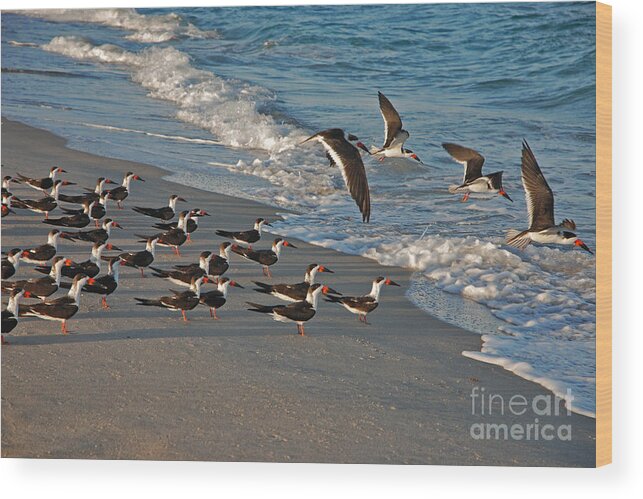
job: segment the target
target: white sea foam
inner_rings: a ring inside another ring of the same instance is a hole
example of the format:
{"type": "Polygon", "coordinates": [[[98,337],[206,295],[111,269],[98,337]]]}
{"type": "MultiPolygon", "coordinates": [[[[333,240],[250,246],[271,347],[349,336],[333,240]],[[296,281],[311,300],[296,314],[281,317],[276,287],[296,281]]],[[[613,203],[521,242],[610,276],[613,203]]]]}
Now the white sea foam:
{"type": "Polygon", "coordinates": [[[286,125],[279,124],[269,115],[260,113],[257,108],[275,99],[274,94],[265,88],[234,80],[220,78],[212,73],[193,67],[188,55],[172,47],[151,47],[134,53],[112,44],[96,45],[84,38],[72,36],[59,36],[51,40],[43,49],[77,59],[120,65],[128,69],[133,80],[147,89],[151,97],[170,101],[176,105],[178,119],[209,131],[223,144],[231,147],[261,149],[275,154],[294,147],[305,135],[286,125]]]}
{"type": "Polygon", "coordinates": [[[190,23],[186,22],[178,15],[174,13],[163,15],[147,15],[141,14],[132,9],[48,9],[40,10],[17,11],[23,15],[41,18],[57,22],[78,22],[99,24],[133,32],[125,38],[144,43],[157,43],[169,41],[180,37],[201,38],[214,38],[219,36],[215,31],[202,31],[190,23]]]}

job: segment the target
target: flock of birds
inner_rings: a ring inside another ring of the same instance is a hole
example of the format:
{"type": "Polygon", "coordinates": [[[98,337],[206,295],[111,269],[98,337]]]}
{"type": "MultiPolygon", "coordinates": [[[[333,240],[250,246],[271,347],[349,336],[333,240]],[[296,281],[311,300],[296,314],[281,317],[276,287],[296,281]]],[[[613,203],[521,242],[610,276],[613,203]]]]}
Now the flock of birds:
{"type": "MultiPolygon", "coordinates": [[[[170,290],[172,294],[154,299],[136,298],[138,305],[161,307],[180,312],[187,322],[186,312],[201,304],[209,307],[211,316],[216,319],[216,310],[225,304],[229,287],[244,287],[223,275],[229,268],[231,252],[262,266],[264,275],[272,278],[270,267],[278,262],[284,247],[296,248],[284,238],[276,238],[269,249],[255,249],[251,246],[262,238],[262,229],[270,224],[262,218],[257,219],[252,229],[233,232],[216,230],[218,236],[233,241],[221,243],[218,256],[208,250],[201,253],[199,262],[163,270],[153,266],[156,246],[169,247],[180,257],[180,248],[197,229],[199,218],[210,214],[199,208],[177,212],[176,204],[187,200],[177,195],[170,196],[168,205],[160,208],[134,207],[136,213],[159,220],[153,227],[162,231],[152,235],[136,235],[146,248],[135,252],[125,252],[108,241],[112,228],[123,228],[114,220],[106,217],[108,200],[115,201],[119,209],[130,193],[132,181],[144,181],[139,175],[128,171],[119,187],[104,189],[112,181],[101,176],[94,187],[79,195],[65,195],[60,190],[75,183],[56,178],[66,170],[53,166],[48,177],[30,178],[18,173],[16,177],[4,176],[2,184],[2,218],[20,208],[45,215],[43,223],[62,228],[49,231],[47,243],[35,248],[10,250],[2,261],[2,290],[11,293],[7,309],[2,312],[2,333],[9,332],[16,326],[20,317],[34,317],[61,322],[62,333],[67,333],[67,321],[78,312],[81,292],[100,294],[102,308],[109,308],[107,297],[118,289],[120,265],[139,269],[144,278],[144,269],[149,267],[155,276],[189,289],[182,291],[170,290]],[[59,238],[93,243],[90,259],[77,263],[58,254],[59,238]],[[47,275],[37,279],[5,281],[14,275],[22,261],[36,265],[36,270],[47,275]],[[43,192],[45,196],[38,199],[21,199],[9,191],[11,183],[19,183],[43,192]],[[43,302],[20,305],[20,299],[29,297],[40,298],[43,302]],[[59,207],[65,216],[51,220],[49,213],[59,207]],[[210,281],[218,288],[202,293],[201,286],[210,281]],[[70,289],[64,296],[49,299],[59,288],[70,289]],[[107,261],[107,274],[100,276],[101,261],[107,261]],[[85,228],[93,221],[96,228],[89,230],[71,230],[85,228]],[[121,252],[112,256],[103,255],[104,250],[121,252]],[[78,208],[62,207],[60,203],[82,206],[78,208]],[[61,282],[61,277],[71,278],[71,282],[61,282]]],[[[378,91],[380,109],[385,125],[385,139],[382,147],[370,150],[354,135],[337,128],[320,131],[302,142],[316,141],[322,144],[331,166],[339,167],[347,187],[360,210],[363,222],[369,222],[371,213],[370,193],[361,151],[382,161],[388,158],[404,158],[421,162],[414,152],[404,147],[410,133],[403,129],[401,117],[388,98],[378,91]]],[[[292,284],[268,284],[255,281],[255,290],[291,303],[269,306],[247,301],[251,311],[271,315],[276,321],[296,322],[299,334],[304,335],[304,323],[314,317],[320,295],[325,294],[327,301],[341,304],[366,324],[366,316],[378,306],[381,288],[386,285],[399,285],[387,278],[379,277],[373,281],[371,292],[365,296],[347,297],[327,286],[315,283],[317,272],[333,272],[325,265],[311,264],[306,271],[303,282],[292,284]]],[[[573,220],[565,219],[557,225],[554,218],[554,196],[528,144],[523,140],[521,174],[526,197],[529,226],[524,230],[508,230],[506,240],[507,245],[523,249],[533,242],[544,244],[574,245],[593,253],[575,233],[576,226],[573,220]]],[[[502,171],[483,174],[484,157],[475,150],[452,143],[443,143],[443,147],[454,160],[465,166],[462,184],[449,187],[449,192],[463,195],[462,202],[466,202],[471,193],[496,194],[513,201],[502,186],[502,171]]]]}
{"type": "MultiPolygon", "coordinates": [[[[348,190],[361,212],[363,222],[369,222],[371,214],[370,192],[365,168],[360,150],[382,161],[388,158],[404,158],[421,162],[417,154],[403,146],[411,134],[403,128],[400,115],[388,98],[378,91],[380,111],[384,121],[384,143],[381,148],[368,149],[357,136],[338,128],[329,129],[317,133],[302,142],[317,141],[324,147],[331,166],[339,167],[348,190]]],[[[574,245],[592,253],[588,247],[576,234],[576,225],[573,220],[566,219],[557,224],[554,218],[554,195],[543,174],[529,145],[523,140],[521,172],[522,182],[525,191],[529,225],[527,229],[520,231],[512,229],[507,231],[506,244],[522,250],[533,242],[545,244],[574,245]]],[[[452,143],[443,143],[443,147],[454,160],[464,165],[464,175],[462,183],[448,187],[449,193],[463,194],[462,201],[466,202],[471,194],[496,194],[513,201],[503,188],[502,181],[503,171],[485,174],[481,171],[486,159],[475,150],[452,143]]]]}
{"type": "MultiPolygon", "coordinates": [[[[152,227],[161,231],[151,235],[136,234],[138,241],[145,244],[145,250],[126,252],[109,241],[113,229],[123,227],[107,215],[107,200],[115,200],[121,210],[130,193],[132,181],[145,181],[138,175],[128,171],[120,186],[107,190],[104,185],[115,183],[104,177],[98,178],[95,188],[78,195],[67,195],[60,192],[61,187],[76,183],[56,178],[66,171],[59,167],[52,167],[48,177],[30,178],[20,174],[15,177],[5,176],[2,181],[2,218],[14,212],[15,208],[45,215],[42,223],[58,227],[49,231],[46,243],[33,248],[9,250],[2,261],[2,291],[10,294],[6,310],[2,310],[2,334],[14,330],[22,316],[60,322],[63,335],[68,333],[67,322],[79,311],[81,293],[98,294],[102,309],[110,309],[107,298],[119,288],[119,270],[121,266],[138,269],[143,278],[147,268],[156,276],[186,289],[153,299],[135,297],[138,305],[158,307],[181,312],[184,321],[188,321],[186,312],[194,309],[200,304],[208,307],[212,318],[218,319],[217,312],[227,301],[229,287],[244,287],[224,275],[231,265],[231,252],[248,261],[261,265],[265,276],[272,277],[270,268],[278,262],[284,247],[297,248],[284,238],[275,238],[270,249],[254,249],[253,245],[261,240],[263,228],[271,225],[264,218],[257,218],[252,229],[236,231],[216,230],[217,235],[230,241],[220,243],[218,255],[208,250],[201,252],[198,263],[175,265],[170,270],[153,266],[157,246],[169,247],[180,257],[180,248],[197,229],[199,218],[210,215],[204,210],[199,208],[177,212],[176,204],[187,200],[177,195],[171,195],[167,206],[155,208],[136,206],[132,208],[137,213],[156,220],[152,227]],[[92,244],[91,254],[88,260],[77,262],[59,254],[59,239],[92,244]],[[13,184],[21,184],[43,192],[45,197],[37,199],[19,198],[9,190],[13,184]],[[35,265],[35,270],[47,276],[12,281],[22,262],[35,265]],[[66,215],[50,219],[49,213],[58,208],[66,215]],[[209,282],[216,284],[215,290],[203,291],[202,285],[209,282]],[[20,303],[23,298],[41,299],[35,303],[20,303]],[[81,205],[80,209],[63,207],[61,203],[81,205]],[[59,289],[68,290],[62,296],[51,298],[59,289]],[[111,255],[102,254],[105,250],[119,252],[111,255]],[[102,275],[103,261],[107,263],[106,273],[102,275]],[[95,228],[84,229],[94,221],[95,228]]],[[[326,295],[328,301],[342,305],[366,324],[366,315],[378,307],[381,288],[386,285],[399,286],[389,278],[379,277],[373,281],[371,292],[363,296],[344,296],[330,287],[315,282],[317,273],[334,273],[326,266],[314,263],[307,267],[303,281],[298,283],[270,284],[254,280],[255,291],[273,296],[287,303],[269,306],[247,301],[251,311],[270,315],[277,321],[296,323],[299,335],[304,335],[304,323],[315,316],[320,294],[326,295]]]]}

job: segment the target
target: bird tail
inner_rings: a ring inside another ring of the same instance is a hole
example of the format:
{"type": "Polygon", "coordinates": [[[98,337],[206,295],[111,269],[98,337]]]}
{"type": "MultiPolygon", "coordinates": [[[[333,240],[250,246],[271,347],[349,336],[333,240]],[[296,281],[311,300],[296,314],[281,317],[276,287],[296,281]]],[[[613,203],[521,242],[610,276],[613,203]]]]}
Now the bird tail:
{"type": "Polygon", "coordinates": [[[13,179],[15,180],[19,183],[20,181],[24,181],[29,179],[29,178],[20,173],[16,173],[18,179],[13,179]]]}
{"type": "Polygon", "coordinates": [[[325,297],[325,301],[332,303],[341,303],[341,300],[344,298],[340,296],[328,295],[326,295],[325,297]]]}
{"type": "Polygon", "coordinates": [[[506,237],[505,241],[507,245],[515,247],[523,251],[532,241],[528,234],[527,230],[523,231],[519,231],[514,229],[509,229],[506,233],[506,237]]]}
{"type": "Polygon", "coordinates": [[[166,271],[155,267],[150,266],[149,268],[153,271],[153,275],[156,277],[165,278],[169,277],[170,273],[166,271]]]}
{"type": "Polygon", "coordinates": [[[46,220],[42,220],[42,223],[49,224],[47,225],[61,226],[61,224],[59,220],[53,219],[44,219],[46,220]]]}
{"type": "Polygon", "coordinates": [[[51,266],[37,266],[33,269],[40,273],[47,274],[49,274],[51,271],[51,266]]]}
{"type": "Polygon", "coordinates": [[[138,303],[137,302],[138,305],[149,306],[154,306],[163,307],[162,303],[160,299],[149,299],[139,298],[135,297],[135,299],[138,303]]]}
{"type": "Polygon", "coordinates": [[[145,215],[149,215],[149,210],[146,208],[135,206],[131,208],[133,209],[132,210],[138,213],[145,215]]]}
{"type": "Polygon", "coordinates": [[[448,187],[448,191],[452,194],[462,192],[460,189],[464,186],[462,185],[452,185],[448,187]]]}
{"type": "Polygon", "coordinates": [[[64,213],[69,215],[73,215],[77,214],[82,213],[83,210],[73,209],[62,207],[59,208],[64,212],[64,213]]]}
{"type": "Polygon", "coordinates": [[[259,287],[253,289],[255,290],[255,291],[266,294],[271,294],[272,289],[271,285],[256,281],[251,281],[257,286],[259,287]]]}
{"type": "Polygon", "coordinates": [[[173,228],[173,224],[171,223],[157,223],[153,224],[153,227],[163,230],[168,230],[173,228]]]}
{"type": "Polygon", "coordinates": [[[261,313],[271,313],[275,307],[276,306],[269,306],[258,304],[251,302],[247,302],[245,303],[253,308],[248,308],[249,312],[250,311],[261,313]]]}
{"type": "Polygon", "coordinates": [[[228,231],[220,230],[216,230],[215,233],[220,236],[223,237],[228,238],[232,238],[232,233],[228,231]]]}
{"type": "Polygon", "coordinates": [[[70,289],[71,287],[71,282],[61,281],[59,285],[59,288],[66,289],[70,289]]]}

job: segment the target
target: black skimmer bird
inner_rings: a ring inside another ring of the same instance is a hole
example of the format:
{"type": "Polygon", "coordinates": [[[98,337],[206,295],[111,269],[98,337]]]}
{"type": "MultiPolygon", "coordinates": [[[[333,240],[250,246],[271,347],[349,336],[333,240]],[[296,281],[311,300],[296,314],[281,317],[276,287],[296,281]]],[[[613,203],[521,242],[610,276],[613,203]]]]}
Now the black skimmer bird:
{"type": "Polygon", "coordinates": [[[168,205],[160,208],[149,208],[136,206],[132,208],[135,211],[144,215],[151,217],[156,218],[167,221],[172,219],[175,215],[177,202],[187,202],[184,198],[174,194],[169,197],[168,205]]]}
{"type": "Polygon", "coordinates": [[[380,293],[383,286],[386,285],[398,286],[400,285],[388,278],[382,277],[378,277],[373,282],[371,292],[364,296],[353,297],[345,296],[328,296],[327,301],[341,304],[349,311],[354,314],[358,315],[358,319],[365,324],[369,324],[366,318],[367,315],[378,307],[380,293]]]}
{"type": "Polygon", "coordinates": [[[349,140],[345,133],[342,129],[335,128],[319,132],[303,141],[302,144],[312,140],[316,140],[322,144],[327,153],[339,167],[346,185],[352,197],[355,201],[362,215],[362,221],[367,223],[370,219],[371,208],[370,203],[370,194],[365,167],[358,149],[349,140]]]}
{"type": "Polygon", "coordinates": [[[60,173],[66,173],[66,171],[59,167],[52,167],[48,177],[40,178],[33,178],[27,177],[17,172],[17,177],[16,181],[23,183],[37,190],[40,190],[46,193],[49,190],[53,187],[56,176],[60,173]]]}
{"type": "Polygon", "coordinates": [[[189,290],[182,292],[171,290],[173,296],[164,296],[157,299],[153,299],[135,298],[139,305],[148,306],[156,306],[178,311],[180,310],[184,321],[188,322],[186,311],[192,310],[199,304],[201,284],[209,281],[205,275],[198,277],[193,277],[189,290]]]}
{"type": "Polygon", "coordinates": [[[185,226],[191,215],[189,211],[184,211],[179,214],[179,220],[176,228],[171,229],[163,233],[157,234],[153,236],[148,236],[137,234],[136,235],[146,241],[150,237],[156,237],[158,245],[172,248],[174,252],[177,256],[180,256],[180,252],[179,247],[185,243],[187,239],[187,234],[185,231],[185,226]]]}
{"type": "Polygon", "coordinates": [[[83,228],[87,226],[90,222],[90,214],[96,202],[92,201],[86,201],[83,202],[83,209],[81,213],[77,213],[73,215],[66,216],[55,219],[47,219],[42,221],[43,223],[62,227],[83,228]]]}
{"type": "Polygon", "coordinates": [[[122,229],[122,226],[110,218],[104,218],[101,228],[86,231],[68,232],[63,232],[70,238],[75,241],[78,240],[95,243],[103,243],[107,241],[111,234],[111,229],[114,227],[122,229]]]}
{"type": "Polygon", "coordinates": [[[378,93],[379,104],[385,127],[385,140],[383,146],[379,149],[372,152],[372,155],[376,156],[379,161],[383,161],[387,158],[407,158],[412,159],[421,163],[419,157],[412,151],[403,147],[410,134],[402,128],[402,121],[400,115],[387,97],[379,91],[378,93]]]}
{"type": "Polygon", "coordinates": [[[234,240],[238,244],[250,245],[260,240],[262,233],[263,226],[271,226],[271,224],[262,218],[257,218],[254,224],[254,229],[243,231],[232,231],[216,230],[216,234],[222,237],[234,240]]]}
{"type": "Polygon", "coordinates": [[[232,251],[246,259],[258,263],[263,266],[263,273],[268,277],[272,277],[269,267],[278,262],[282,247],[287,246],[293,248],[298,248],[291,243],[281,238],[276,238],[273,243],[271,249],[267,250],[254,250],[250,248],[241,247],[236,244],[232,245],[232,251]]]}
{"type": "MultiPolygon", "coordinates": [[[[199,217],[205,216],[209,216],[211,215],[204,210],[196,208],[190,211],[190,218],[186,221],[185,231],[187,235],[187,242],[191,242],[191,234],[197,230],[198,226],[198,221],[199,217]]],[[[153,227],[165,230],[169,230],[177,227],[179,222],[175,221],[176,222],[162,223],[155,223],[153,227]]]]}
{"type": "Polygon", "coordinates": [[[252,307],[250,311],[272,315],[274,320],[282,322],[295,322],[297,325],[298,335],[305,336],[304,323],[311,319],[315,316],[318,303],[319,294],[327,294],[332,291],[328,286],[324,286],[320,284],[313,284],[309,289],[305,300],[285,305],[277,305],[267,306],[250,302],[246,303],[252,307]]]}
{"type": "Polygon", "coordinates": [[[47,302],[21,306],[19,316],[31,316],[46,320],[61,321],[61,333],[66,334],[69,332],[67,328],[66,321],[73,317],[79,310],[81,290],[85,284],[93,284],[96,280],[86,275],[82,274],[78,274],[74,279],[70,289],[67,295],[47,302]]]}
{"type": "Polygon", "coordinates": [[[533,242],[544,244],[575,245],[593,254],[589,247],[575,234],[576,225],[573,220],[565,219],[557,225],[554,219],[554,195],[543,174],[529,145],[523,140],[522,149],[522,158],[521,173],[522,181],[525,192],[530,227],[522,231],[512,229],[507,232],[506,244],[523,250],[533,242]]]}
{"type": "MultiPolygon", "coordinates": [[[[11,332],[18,324],[19,312],[19,302],[24,297],[31,297],[30,293],[20,288],[17,288],[12,290],[6,309],[1,312],[1,331],[3,335],[11,332]]],[[[3,345],[8,343],[2,335],[1,342],[3,345]]]]}
{"type": "Polygon", "coordinates": [[[12,177],[7,175],[3,177],[1,187],[1,191],[2,195],[3,195],[9,192],[11,183],[20,183],[12,177]]]}
{"type": "MultiPolygon", "coordinates": [[[[106,249],[112,250],[123,251],[110,243],[95,243],[92,248],[92,251],[89,259],[81,262],[71,262],[62,268],[62,276],[73,279],[77,275],[82,273],[90,277],[94,277],[100,273],[101,269],[102,252],[106,249]]],[[[46,273],[50,272],[50,267],[46,266],[39,266],[34,269],[39,272],[46,273]]]]}
{"type": "Polygon", "coordinates": [[[8,215],[12,213],[15,214],[15,211],[11,208],[9,203],[3,201],[1,205],[1,217],[3,218],[8,215]]]}
{"type": "MultiPolygon", "coordinates": [[[[101,298],[101,307],[104,309],[109,309],[110,307],[107,302],[107,297],[117,289],[119,278],[119,269],[122,262],[118,257],[113,257],[108,260],[108,267],[107,274],[103,276],[95,278],[93,284],[86,284],[82,289],[83,292],[102,295],[101,298]]],[[[59,287],[69,289],[72,283],[62,282],[59,287]]]]}
{"type": "Polygon", "coordinates": [[[166,279],[180,286],[190,286],[193,277],[207,276],[211,259],[215,255],[209,251],[205,251],[200,254],[199,263],[197,264],[185,265],[182,269],[168,270],[164,270],[150,266],[154,276],[166,279]]]}
{"type": "Polygon", "coordinates": [[[82,204],[84,200],[94,201],[98,201],[103,191],[105,184],[117,184],[110,179],[103,177],[98,177],[96,185],[95,190],[87,189],[85,190],[90,191],[84,194],[78,195],[68,195],[60,194],[59,199],[60,201],[73,204],[82,204]]]}
{"type": "Polygon", "coordinates": [[[36,213],[45,213],[45,219],[48,219],[50,212],[54,210],[58,206],[59,196],[60,195],[59,190],[63,186],[72,184],[70,182],[56,179],[50,193],[44,197],[37,200],[24,199],[20,199],[13,196],[11,200],[12,207],[20,209],[26,209],[36,213]]]}
{"type": "Polygon", "coordinates": [[[72,264],[72,260],[57,255],[53,260],[48,276],[40,278],[34,279],[14,281],[2,281],[2,290],[17,289],[23,289],[29,292],[33,296],[43,300],[57,291],[60,285],[61,273],[63,266],[68,266],[72,264]]]}
{"type": "Polygon", "coordinates": [[[16,248],[9,251],[6,257],[2,259],[1,268],[1,274],[2,280],[8,279],[13,276],[16,272],[20,264],[22,249],[16,248]]]}
{"type": "MultiPolygon", "coordinates": [[[[88,200],[84,202],[94,203],[91,208],[88,214],[91,220],[93,220],[97,229],[100,225],[99,222],[106,214],[106,205],[107,201],[110,197],[110,192],[104,192],[99,196],[98,200],[92,201],[88,200]]],[[[70,215],[80,215],[84,212],[84,208],[82,209],[72,209],[61,207],[61,209],[65,214],[70,215]]]]}
{"type": "MultiPolygon", "coordinates": [[[[207,267],[202,266],[205,263],[201,260],[199,264],[179,265],[175,265],[174,268],[181,271],[194,271],[200,268],[206,269],[206,274],[214,279],[224,274],[229,268],[229,262],[232,243],[226,242],[220,244],[219,255],[209,254],[209,262],[207,267]]],[[[211,252],[204,252],[203,255],[211,252]]]]}
{"type": "Polygon", "coordinates": [[[68,236],[56,229],[52,229],[48,235],[48,241],[47,243],[37,247],[23,250],[21,254],[21,259],[29,263],[40,265],[45,265],[56,255],[58,240],[59,238],[70,239],[68,236]]]}
{"type": "Polygon", "coordinates": [[[132,180],[144,181],[140,176],[131,172],[127,172],[124,178],[121,186],[115,188],[110,190],[110,199],[116,201],[119,209],[123,209],[123,201],[128,197],[130,189],[130,184],[132,180]]]}
{"type": "Polygon", "coordinates": [[[155,248],[159,237],[151,237],[146,240],[146,249],[138,252],[129,252],[120,254],[119,258],[123,261],[123,265],[139,269],[141,273],[141,277],[144,278],[144,268],[153,263],[155,256],[155,248]]]}
{"type": "Polygon", "coordinates": [[[208,306],[210,310],[210,314],[213,319],[218,320],[219,318],[216,313],[216,309],[223,307],[227,300],[228,286],[238,287],[243,289],[244,287],[239,284],[235,281],[231,280],[224,276],[223,278],[219,279],[217,285],[217,289],[209,292],[202,292],[200,296],[200,303],[208,306]]]}
{"type": "Polygon", "coordinates": [[[269,294],[283,300],[292,302],[305,300],[310,286],[315,283],[315,275],[319,272],[335,273],[327,267],[315,263],[308,266],[305,274],[304,281],[296,284],[279,284],[271,285],[257,281],[253,281],[258,287],[253,290],[265,294],[269,294]]]}
{"type": "Polygon", "coordinates": [[[482,155],[475,150],[451,143],[443,143],[442,146],[456,162],[464,165],[464,177],[461,185],[449,187],[449,193],[460,193],[464,195],[461,201],[466,203],[471,193],[496,193],[504,197],[513,202],[513,201],[505,191],[502,184],[502,180],[503,170],[482,176],[482,169],[485,159],[482,155]]]}

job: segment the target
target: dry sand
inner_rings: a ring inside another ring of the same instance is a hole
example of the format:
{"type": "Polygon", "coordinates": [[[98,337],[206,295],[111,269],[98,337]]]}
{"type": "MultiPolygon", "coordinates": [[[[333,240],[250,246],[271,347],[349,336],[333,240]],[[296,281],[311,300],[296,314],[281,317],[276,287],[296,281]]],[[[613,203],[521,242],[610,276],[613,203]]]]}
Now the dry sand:
{"type": "MultiPolygon", "coordinates": [[[[529,411],[522,417],[472,415],[470,393],[475,386],[508,398],[520,393],[529,399],[549,391],[497,367],[466,359],[461,351],[480,349],[480,337],[440,321],[413,306],[404,296],[411,273],[406,269],[380,266],[373,261],[293,241],[300,249],[284,249],[283,258],[274,268],[273,282],[300,282],[307,264],[317,262],[330,266],[336,274],[320,274],[322,281],[346,294],[366,294],[374,277],[386,274],[401,284],[402,288],[385,287],[380,307],[370,316],[371,326],[362,325],[343,308],[324,302],[307,328],[307,337],[297,337],[295,325],[276,323],[268,317],[246,311],[245,302],[278,303],[277,299],[251,291],[251,279],[264,280],[260,268],[233,255],[229,276],[247,287],[232,290],[218,321],[213,321],[202,305],[189,314],[191,321],[184,325],[178,313],[134,305],[133,296],[152,297],[163,295],[172,285],[158,278],[141,279],[135,269],[123,268],[119,290],[109,298],[111,311],[100,310],[98,295],[82,295],[81,310],[69,324],[71,335],[61,336],[58,323],[25,318],[8,338],[12,344],[2,348],[2,457],[371,463],[553,466],[594,466],[595,420],[577,415],[539,418],[539,422],[572,425],[572,441],[473,440],[469,427],[479,422],[533,424],[535,415],[529,411]]],[[[127,230],[115,232],[111,241],[127,250],[141,249],[133,233],[151,233],[152,220],[130,210],[133,205],[162,206],[170,193],[178,193],[190,200],[188,206],[206,209],[214,216],[203,218],[192,244],[184,244],[181,259],[162,247],[157,253],[157,264],[162,267],[197,261],[200,250],[215,249],[222,240],[214,235],[215,228],[232,229],[248,226],[255,217],[275,218],[275,209],[264,205],[166,182],[157,167],[95,156],[66,148],[64,139],[23,124],[2,119],[2,174],[45,175],[51,165],[63,166],[80,186],[93,186],[97,176],[107,176],[119,182],[127,169],[140,174],[147,182],[135,182],[125,210],[107,210],[127,230]]],[[[43,244],[48,230],[36,213],[21,211],[2,220],[2,250],[43,244]]],[[[58,253],[80,260],[88,258],[90,245],[62,241],[58,253]]],[[[35,190],[19,186],[12,189],[18,196],[37,197],[35,190]]],[[[23,264],[16,278],[37,276],[31,265],[23,264]]],[[[266,235],[256,247],[266,247],[272,236],[266,235]]],[[[63,192],[78,192],[73,185],[63,192]]]]}

